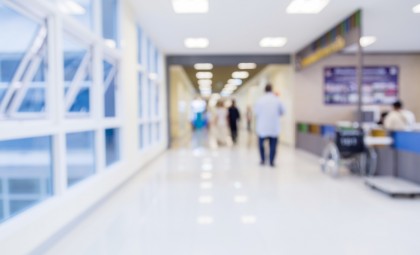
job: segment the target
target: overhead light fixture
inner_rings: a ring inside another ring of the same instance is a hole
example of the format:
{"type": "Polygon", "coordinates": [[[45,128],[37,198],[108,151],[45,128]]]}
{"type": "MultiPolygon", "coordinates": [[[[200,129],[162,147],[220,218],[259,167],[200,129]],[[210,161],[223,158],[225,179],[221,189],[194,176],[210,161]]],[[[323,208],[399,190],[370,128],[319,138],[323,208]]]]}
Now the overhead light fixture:
{"type": "Polygon", "coordinates": [[[199,203],[202,204],[211,204],[213,201],[213,197],[211,196],[200,196],[199,199],[199,203]]]}
{"type": "Polygon", "coordinates": [[[417,14],[420,13],[420,4],[417,4],[419,5],[414,6],[412,10],[413,12],[417,14]]]}
{"type": "Polygon", "coordinates": [[[115,40],[110,39],[106,39],[105,42],[106,45],[111,48],[116,48],[116,44],[117,45],[115,41],[115,40]]]}
{"type": "Polygon", "coordinates": [[[232,84],[238,86],[242,85],[242,83],[243,83],[241,79],[230,79],[229,81],[228,79],[228,84],[232,84]]]}
{"type": "Polygon", "coordinates": [[[213,64],[209,63],[198,63],[194,65],[194,68],[197,70],[212,70],[213,68],[213,64]]]}
{"type": "Polygon", "coordinates": [[[190,48],[207,48],[209,45],[209,40],[206,38],[188,38],[184,40],[185,47],[190,48]]]}
{"type": "Polygon", "coordinates": [[[319,13],[328,5],[329,1],[330,0],[293,0],[289,5],[286,10],[287,13],[292,14],[315,14],[319,13]]]}
{"type": "Polygon", "coordinates": [[[251,215],[247,216],[243,216],[242,215],[241,220],[243,224],[255,224],[257,219],[256,218],[255,216],[251,215]]]}
{"type": "Polygon", "coordinates": [[[255,69],[257,68],[257,64],[255,63],[240,63],[238,66],[239,69],[244,70],[248,70],[255,69]]]}
{"type": "Polygon", "coordinates": [[[63,13],[71,15],[83,15],[86,13],[86,9],[78,3],[72,0],[63,0],[58,2],[58,7],[63,13]]]}
{"type": "Polygon", "coordinates": [[[208,0],[172,0],[172,5],[175,13],[183,14],[200,13],[207,13],[209,10],[209,5],[208,0]]]}
{"type": "Polygon", "coordinates": [[[376,37],[372,36],[364,36],[360,38],[360,45],[363,47],[367,47],[371,45],[377,41],[376,37]]]}
{"type": "Polygon", "coordinates": [[[208,79],[200,79],[199,81],[198,79],[198,84],[201,86],[211,86],[212,84],[212,80],[208,79]]]}
{"type": "Polygon", "coordinates": [[[209,216],[201,216],[197,218],[197,223],[201,225],[209,225],[213,223],[214,221],[213,217],[209,216]]]}
{"type": "Polygon", "coordinates": [[[237,71],[232,73],[232,78],[237,79],[247,79],[249,77],[249,73],[246,71],[237,71]]]}
{"type": "Polygon", "coordinates": [[[260,42],[260,47],[266,48],[270,48],[281,47],[285,46],[287,42],[287,38],[283,37],[264,37],[260,42]]]}
{"type": "Polygon", "coordinates": [[[198,80],[199,79],[211,79],[213,78],[213,74],[210,72],[197,72],[196,76],[198,80]]]}

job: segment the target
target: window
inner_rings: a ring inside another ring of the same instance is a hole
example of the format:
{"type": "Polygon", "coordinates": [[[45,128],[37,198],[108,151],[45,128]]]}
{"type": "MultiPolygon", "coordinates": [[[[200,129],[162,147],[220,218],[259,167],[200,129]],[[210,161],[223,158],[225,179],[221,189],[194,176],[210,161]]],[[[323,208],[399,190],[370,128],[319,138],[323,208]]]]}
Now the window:
{"type": "Polygon", "coordinates": [[[141,28],[138,25],[137,29],[137,33],[138,47],[138,54],[137,59],[138,57],[138,62],[139,64],[143,64],[143,36],[141,28]]]}
{"type": "Polygon", "coordinates": [[[116,61],[109,60],[105,60],[104,62],[103,60],[104,78],[104,111],[105,117],[115,117],[116,115],[116,102],[117,80],[117,73],[118,75],[117,65],[116,61]]]}
{"type": "Polygon", "coordinates": [[[29,138],[5,141],[0,141],[0,177],[0,222],[40,202],[53,195],[52,155],[51,148],[51,137],[38,137],[36,138],[29,138]]]}
{"type": "Polygon", "coordinates": [[[108,46],[114,48],[118,46],[118,11],[118,5],[117,0],[102,0],[102,33],[103,37],[106,41],[108,46]]]}
{"type": "Polygon", "coordinates": [[[138,109],[139,117],[142,118],[144,114],[143,111],[144,111],[143,106],[144,102],[143,101],[143,82],[143,75],[140,73],[138,76],[138,109]]]}
{"type": "Polygon", "coordinates": [[[0,41],[0,119],[27,118],[45,118],[47,79],[48,75],[47,62],[47,25],[46,20],[41,19],[37,20],[23,15],[0,3],[0,30],[3,36],[0,41]]]}
{"type": "Polygon", "coordinates": [[[145,142],[144,137],[145,137],[144,133],[145,135],[145,130],[143,129],[145,129],[143,124],[141,124],[139,128],[139,145],[140,149],[144,149],[145,147],[145,142]]]}
{"type": "Polygon", "coordinates": [[[108,166],[116,162],[120,159],[119,131],[119,129],[108,129],[106,130],[105,131],[106,153],[106,165],[108,166]]]}
{"type": "Polygon", "coordinates": [[[88,132],[72,133],[66,135],[67,166],[67,183],[69,187],[88,177],[94,174],[96,165],[95,162],[95,145],[94,132],[88,132]]]}
{"type": "Polygon", "coordinates": [[[92,30],[93,26],[93,5],[92,0],[57,0],[58,8],[64,13],[72,16],[73,17],[86,27],[87,27],[92,30]]]}
{"type": "Polygon", "coordinates": [[[65,98],[65,108],[68,116],[85,117],[89,116],[90,108],[90,96],[92,84],[92,64],[91,47],[80,42],[75,38],[65,33],[64,40],[64,76],[65,92],[64,90],[65,98]]]}

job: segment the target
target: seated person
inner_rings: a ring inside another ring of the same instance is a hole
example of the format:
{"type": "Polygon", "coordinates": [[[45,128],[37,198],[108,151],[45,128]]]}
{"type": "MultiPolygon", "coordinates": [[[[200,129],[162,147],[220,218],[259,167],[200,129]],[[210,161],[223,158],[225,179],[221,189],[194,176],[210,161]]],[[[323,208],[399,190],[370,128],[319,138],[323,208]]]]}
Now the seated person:
{"type": "Polygon", "coordinates": [[[403,103],[400,101],[398,101],[393,104],[393,110],[389,112],[384,121],[384,126],[386,129],[393,130],[406,130],[412,128],[415,123],[415,117],[413,113],[407,110],[403,109],[403,103]]]}

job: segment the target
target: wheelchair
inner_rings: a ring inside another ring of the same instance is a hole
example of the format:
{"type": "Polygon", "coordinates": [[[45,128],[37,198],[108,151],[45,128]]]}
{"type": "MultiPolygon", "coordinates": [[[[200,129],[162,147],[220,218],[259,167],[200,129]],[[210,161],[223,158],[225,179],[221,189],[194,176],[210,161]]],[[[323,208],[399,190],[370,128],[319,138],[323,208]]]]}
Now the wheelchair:
{"type": "Polygon", "coordinates": [[[363,129],[359,128],[349,128],[337,127],[334,135],[327,137],[329,141],[323,152],[320,162],[322,171],[327,174],[333,177],[339,177],[341,168],[344,167],[350,170],[351,173],[364,176],[371,176],[375,174],[377,162],[377,155],[375,150],[365,144],[365,135],[363,129]]]}

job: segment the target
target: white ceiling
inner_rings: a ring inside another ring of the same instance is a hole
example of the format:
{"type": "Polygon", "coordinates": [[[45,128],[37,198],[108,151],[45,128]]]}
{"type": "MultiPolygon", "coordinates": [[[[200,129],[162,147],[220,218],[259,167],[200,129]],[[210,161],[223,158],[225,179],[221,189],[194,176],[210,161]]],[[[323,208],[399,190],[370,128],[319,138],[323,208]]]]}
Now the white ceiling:
{"type": "Polygon", "coordinates": [[[137,15],[142,27],[165,53],[172,54],[267,54],[294,53],[302,48],[359,8],[363,9],[364,34],[376,36],[377,42],[365,50],[375,52],[420,52],[420,14],[412,13],[412,7],[420,3],[420,0],[330,0],[330,4],[319,14],[305,15],[293,14],[287,14],[285,10],[291,0],[209,0],[211,10],[206,14],[174,14],[170,0],[130,0],[135,8],[137,15]],[[283,36],[289,38],[286,47],[266,49],[258,47],[260,39],[268,36],[283,36]],[[206,49],[185,49],[183,40],[188,37],[208,37],[210,41],[210,47],[206,49]]]}

